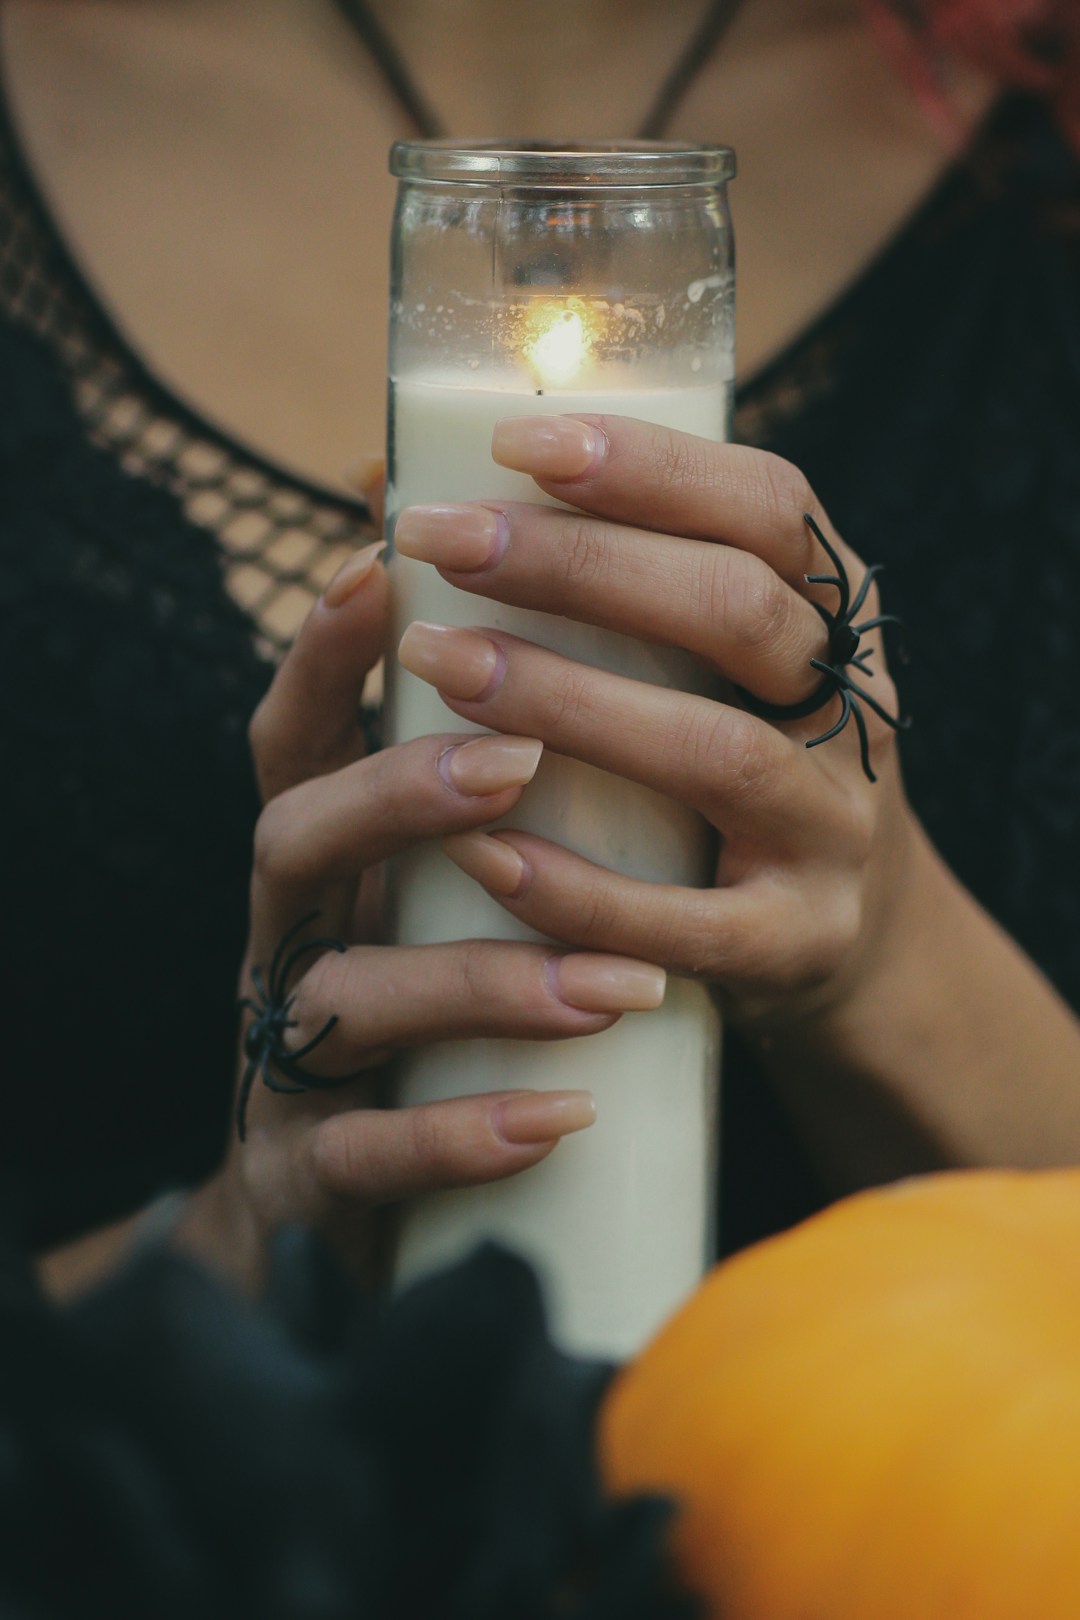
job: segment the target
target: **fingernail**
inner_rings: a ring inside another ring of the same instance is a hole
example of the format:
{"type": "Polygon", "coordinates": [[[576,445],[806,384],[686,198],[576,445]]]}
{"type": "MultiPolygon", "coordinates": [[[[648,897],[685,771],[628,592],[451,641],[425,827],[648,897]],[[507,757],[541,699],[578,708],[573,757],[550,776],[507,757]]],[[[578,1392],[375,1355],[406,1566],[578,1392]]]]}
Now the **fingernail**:
{"type": "Polygon", "coordinates": [[[368,578],[377,559],[386,548],[386,541],[380,541],[363,549],[350,558],[334,576],[323,593],[323,603],[330,608],[339,608],[351,597],[368,578]]]}
{"type": "Polygon", "coordinates": [[[448,748],[439,756],[438,767],[444,780],[460,793],[472,796],[496,793],[507,789],[526,785],[535,775],[543,750],[543,743],[535,739],[493,735],[448,748]]]}
{"type": "Polygon", "coordinates": [[[597,471],[606,453],[608,442],[603,430],[570,417],[552,416],[507,418],[497,423],[493,431],[492,450],[493,459],[502,466],[549,480],[557,481],[578,479],[597,471]]]}
{"type": "Polygon", "coordinates": [[[488,696],[499,687],[505,667],[505,656],[500,648],[486,637],[469,630],[418,621],[409,625],[399,643],[398,660],[404,668],[451,697],[463,700],[473,700],[488,696]]]}
{"type": "Polygon", "coordinates": [[[664,999],[666,977],[664,970],[656,966],[624,957],[570,954],[550,957],[544,967],[549,990],[562,1001],[581,1010],[600,1013],[656,1009],[664,999]]]}
{"type": "Polygon", "coordinates": [[[474,506],[446,504],[408,507],[397,518],[394,536],[396,550],[406,556],[451,570],[480,571],[494,566],[505,552],[509,537],[509,523],[504,513],[474,506]]]}
{"type": "Polygon", "coordinates": [[[491,1123],[497,1134],[512,1145],[531,1145],[551,1140],[586,1128],[595,1122],[596,1110],[593,1096],[585,1091],[524,1092],[503,1100],[492,1110],[491,1123]]]}
{"type": "Polygon", "coordinates": [[[442,848],[452,862],[489,892],[506,897],[518,895],[527,872],[526,863],[517,850],[507,843],[484,833],[478,832],[450,836],[442,841],[442,848]]]}

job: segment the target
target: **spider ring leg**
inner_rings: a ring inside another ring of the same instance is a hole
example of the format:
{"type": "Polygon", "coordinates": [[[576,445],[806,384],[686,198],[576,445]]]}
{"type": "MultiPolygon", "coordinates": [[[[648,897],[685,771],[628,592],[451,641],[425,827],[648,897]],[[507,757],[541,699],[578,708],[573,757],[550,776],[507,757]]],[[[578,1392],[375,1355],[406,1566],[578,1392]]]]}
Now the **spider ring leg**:
{"type": "Polygon", "coordinates": [[[871,766],[869,755],[869,741],[865,723],[858,704],[847,687],[839,688],[842,705],[841,715],[835,724],[824,733],[806,743],[807,749],[816,747],[830,740],[844,730],[849,720],[853,717],[858,731],[862,767],[869,781],[876,782],[877,778],[871,766]]]}
{"type": "MultiPolygon", "coordinates": [[[[295,1065],[303,1058],[311,1053],[329,1034],[339,1021],[339,1017],[336,1013],[331,1015],[315,1036],[298,1049],[291,1051],[287,1054],[289,1063],[295,1065]]],[[[291,1021],[287,1027],[293,1027],[295,1021],[291,1021]]],[[[288,1006],[292,1005],[291,1000],[288,1006]]]]}
{"type": "Polygon", "coordinates": [[[246,1066],[240,1084],[235,1113],[235,1120],[238,1139],[242,1144],[246,1139],[246,1116],[249,1099],[260,1066],[257,1060],[253,1059],[246,1066]]]}
{"type": "Polygon", "coordinates": [[[285,932],[274,951],[268,975],[264,977],[260,964],[253,964],[249,973],[258,998],[241,997],[238,1008],[252,1015],[243,1037],[243,1049],[248,1060],[238,1088],[235,1118],[239,1140],[246,1140],[246,1114],[255,1080],[259,1075],[269,1090],[292,1096],[323,1085],[344,1084],[355,1075],[335,1081],[304,1073],[298,1061],[313,1051],[338,1023],[338,1015],[333,1014],[315,1036],[294,1052],[287,1052],[280,1043],[286,1030],[296,1026],[289,1016],[295,997],[286,997],[289,977],[298,960],[312,951],[325,949],[343,953],[348,949],[343,941],[330,937],[293,943],[302,930],[319,917],[318,910],[304,915],[285,932]],[[276,1067],[284,1079],[273,1073],[276,1067]]]}
{"type": "Polygon", "coordinates": [[[259,1067],[259,1071],[264,1084],[272,1092],[283,1095],[298,1095],[310,1088],[306,1085],[298,1084],[286,1084],[274,1076],[271,1065],[273,1061],[273,1053],[267,1053],[259,1067]]]}
{"type": "MultiPolygon", "coordinates": [[[[319,917],[319,911],[307,913],[288,929],[279,941],[272,959],[268,976],[270,993],[266,999],[276,1001],[280,999],[278,992],[279,982],[279,970],[292,942],[303,929],[319,917]]],[[[252,978],[260,971],[257,967],[252,970],[252,978]]]]}
{"type": "MultiPolygon", "coordinates": [[[[271,984],[272,998],[275,1004],[282,1002],[287,992],[289,978],[295,965],[304,955],[319,949],[329,949],[341,954],[348,950],[343,941],[334,938],[326,937],[306,941],[293,949],[284,960],[280,962],[276,974],[271,975],[271,984]]],[[[306,920],[313,920],[320,914],[316,913],[306,920]]],[[[279,961],[277,952],[274,961],[279,961]]]]}
{"type": "Polygon", "coordinates": [[[845,676],[843,680],[844,687],[856,698],[866,703],[876,715],[895,731],[909,730],[911,723],[910,717],[891,716],[880,702],[871,694],[845,676]]]}

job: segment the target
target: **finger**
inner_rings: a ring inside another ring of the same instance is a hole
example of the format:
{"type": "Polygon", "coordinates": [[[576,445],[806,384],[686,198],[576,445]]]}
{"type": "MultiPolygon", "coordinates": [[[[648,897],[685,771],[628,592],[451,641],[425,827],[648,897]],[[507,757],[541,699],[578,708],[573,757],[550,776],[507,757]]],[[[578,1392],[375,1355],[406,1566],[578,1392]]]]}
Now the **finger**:
{"type": "Polygon", "coordinates": [[[383,531],[385,512],[386,464],[382,458],[370,458],[352,468],[347,479],[361,495],[367,504],[373,526],[380,535],[383,531]]]}
{"type": "Polygon", "coordinates": [[[582,514],[517,503],[407,508],[398,518],[395,543],[402,554],[437,566],[451,584],[483,597],[564,616],[691,652],[733,682],[774,703],[798,702],[821,684],[810,659],[824,657],[829,645],[819,613],[753,553],[611,523],[582,514]]]}
{"type": "Polygon", "coordinates": [[[665,973],[650,963],[607,955],[562,954],[546,946],[482,940],[416,947],[358,947],[321,956],[296,986],[286,1047],[295,1055],[332,1022],[328,1033],[303,1061],[310,1072],[335,1078],[355,1071],[376,1052],[440,1041],[486,1037],[543,1040],[563,1039],[606,1030],[625,1011],[647,1011],[662,1004],[665,973]]]}
{"type": "MultiPolygon", "coordinates": [[[[537,736],[554,752],[579,759],[692,806],[723,830],[788,836],[794,827],[813,823],[822,788],[793,739],[801,736],[799,724],[785,733],[743,711],[703,697],[664,689],[584,666],[501,632],[485,632],[413,623],[402,637],[398,655],[402,667],[434,685],[451,710],[492,729],[537,736]]],[[[836,747],[858,767],[858,745],[841,738],[836,747]]],[[[828,706],[801,726],[824,725],[832,711],[828,706]]]]}
{"type": "Polygon", "coordinates": [[[497,834],[472,832],[449,837],[441,845],[449,858],[512,915],[568,945],[615,951],[631,956],[649,953],[670,972],[716,974],[719,964],[715,952],[720,932],[720,909],[713,891],[639,882],[600,867],[547,840],[501,829],[497,834]]]}
{"type": "Polygon", "coordinates": [[[494,834],[474,832],[449,838],[442,847],[450,858],[514,916],[536,930],[582,949],[647,955],[670,972],[707,979],[744,992],[758,985],[773,997],[778,986],[795,995],[824,982],[851,946],[858,926],[858,909],[847,902],[851,891],[834,882],[826,898],[807,904],[803,895],[768,875],[747,885],[702,890],[638,881],[601,867],[541,838],[502,828],[494,834]]]}
{"type": "Polygon", "coordinates": [[[340,768],[365,752],[357,715],[365,678],[384,652],[388,622],[389,590],[386,573],[378,559],[386,544],[379,542],[356,553],[337,574],[310,613],[254,715],[249,730],[249,740],[264,802],[305,778],[340,768]]]}
{"type": "Polygon", "coordinates": [[[448,734],[425,737],[357,761],[330,775],[306,780],[276,797],[264,809],[256,826],[252,902],[252,934],[256,959],[267,956],[286,929],[308,912],[320,911],[323,931],[341,927],[333,892],[355,881],[366,869],[421,842],[498,819],[510,811],[537,770],[543,745],[534,739],[501,736],[473,737],[448,734]]]}
{"type": "MultiPolygon", "coordinates": [[[[815,519],[834,543],[838,540],[811,485],[797,468],[776,455],[747,446],[720,443],[625,417],[585,415],[511,418],[496,425],[492,448],[495,461],[534,477],[542,489],[566,503],[607,519],[704,540],[718,540],[756,555],[793,587],[802,588],[806,573],[819,572],[827,560],[802,521],[807,513],[815,519]]],[[[841,548],[856,586],[863,572],[851,552],[841,548]]]]}
{"type": "Polygon", "coordinates": [[[315,1183],[324,1195],[371,1205],[391,1202],[439,1189],[487,1183],[515,1174],[546,1157],[563,1137],[587,1128],[595,1121],[595,1106],[588,1092],[550,1092],[524,1091],[472,1096],[395,1111],[367,1110],[335,1114],[321,1123],[312,1135],[310,1153],[315,1183]]]}

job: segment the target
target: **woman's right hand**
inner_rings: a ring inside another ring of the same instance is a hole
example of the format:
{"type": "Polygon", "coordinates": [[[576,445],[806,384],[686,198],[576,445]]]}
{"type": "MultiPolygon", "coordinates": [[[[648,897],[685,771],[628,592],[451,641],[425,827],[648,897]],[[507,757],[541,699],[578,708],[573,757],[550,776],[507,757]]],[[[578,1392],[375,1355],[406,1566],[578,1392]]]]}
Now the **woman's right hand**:
{"type": "Polygon", "coordinates": [[[416,1044],[486,1036],[550,1040],[602,1031],[624,1011],[654,1007],[663,999],[664,971],[636,960],[529,944],[478,940],[417,948],[380,944],[374,919],[380,863],[422,842],[484,826],[508,814],[537,767],[542,745],[531,739],[444,733],[366,755],[357,716],[364,681],[382,654],[387,632],[389,581],[374,546],[352,558],[313,610],[252,720],[250,740],[264,806],[256,831],[249,940],[240,993],[254,997],[252,968],[265,980],[278,942],[303,916],[319,914],[294,942],[330,936],[348,945],[303,956],[288,988],[294,1000],[286,1047],[296,1052],[336,1016],[334,1029],[303,1061],[304,1069],[327,1079],[359,1075],[345,1086],[276,1095],[256,1076],[246,1103],[245,1140],[234,1139],[223,1172],[193,1200],[181,1239],[244,1280],[256,1282],[268,1232],[291,1221],[317,1225],[362,1265],[368,1253],[373,1209],[432,1189],[486,1182],[519,1173],[548,1155],[563,1135],[592,1123],[592,1099],[583,1092],[500,1092],[400,1109],[379,1108],[380,1079],[391,1054],[416,1044]]]}

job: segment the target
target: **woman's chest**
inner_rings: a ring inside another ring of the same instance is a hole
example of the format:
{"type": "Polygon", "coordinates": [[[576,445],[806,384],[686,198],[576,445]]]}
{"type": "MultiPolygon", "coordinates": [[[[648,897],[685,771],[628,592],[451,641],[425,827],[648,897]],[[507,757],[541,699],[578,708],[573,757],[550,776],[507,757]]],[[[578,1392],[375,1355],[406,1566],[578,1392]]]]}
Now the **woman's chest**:
{"type": "Polygon", "coordinates": [[[376,137],[360,61],[341,61],[317,35],[308,49],[278,50],[271,26],[249,35],[256,48],[238,55],[244,36],[189,24],[186,7],[87,6],[66,13],[58,27],[44,26],[50,6],[35,4],[3,8],[9,98],[25,148],[59,233],[133,348],[157,378],[208,420],[263,455],[333,489],[347,490],[355,464],[383,452],[387,243],[393,192],[381,130],[376,137]]]}

